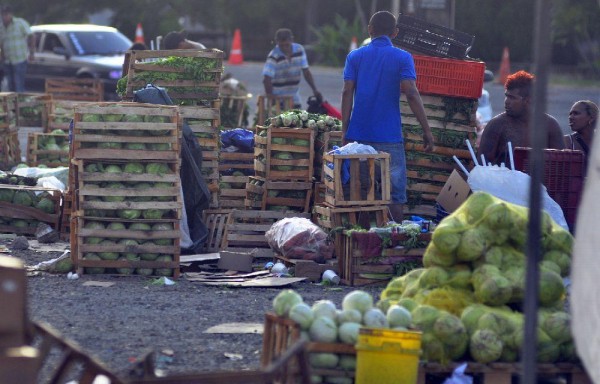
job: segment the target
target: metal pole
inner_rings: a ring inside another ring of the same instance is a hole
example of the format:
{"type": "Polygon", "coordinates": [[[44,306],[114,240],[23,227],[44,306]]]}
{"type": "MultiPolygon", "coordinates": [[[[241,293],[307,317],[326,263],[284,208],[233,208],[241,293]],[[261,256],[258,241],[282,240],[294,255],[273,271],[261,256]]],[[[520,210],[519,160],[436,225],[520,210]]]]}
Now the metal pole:
{"type": "Polygon", "coordinates": [[[399,14],[401,10],[400,3],[402,2],[399,0],[391,0],[391,13],[395,16],[397,17],[399,14]]]}
{"type": "Polygon", "coordinates": [[[521,384],[535,384],[537,380],[537,322],[539,279],[539,267],[538,262],[541,258],[541,251],[540,247],[542,215],[543,206],[541,188],[544,165],[543,150],[546,146],[547,136],[547,127],[544,123],[544,115],[546,107],[546,96],[548,76],[548,64],[550,60],[550,2],[546,0],[536,0],[535,4],[533,73],[536,77],[533,89],[533,103],[529,123],[529,127],[532,147],[530,155],[531,173],[531,180],[529,202],[529,219],[527,249],[525,300],[524,311],[525,318],[524,331],[524,344],[522,348],[522,358],[523,370],[521,384]]]}

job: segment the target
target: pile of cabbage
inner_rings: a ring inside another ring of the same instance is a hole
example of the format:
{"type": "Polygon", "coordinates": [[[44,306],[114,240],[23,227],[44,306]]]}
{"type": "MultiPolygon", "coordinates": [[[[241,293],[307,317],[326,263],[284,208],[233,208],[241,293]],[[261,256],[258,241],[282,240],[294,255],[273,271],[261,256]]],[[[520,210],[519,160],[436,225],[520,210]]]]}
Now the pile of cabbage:
{"type": "MultiPolygon", "coordinates": [[[[174,230],[173,224],[169,222],[148,223],[144,222],[125,223],[117,222],[104,222],[96,220],[88,220],[82,228],[89,230],[113,231],[120,236],[125,232],[132,233],[142,231],[149,233],[153,231],[152,240],[145,240],[137,238],[117,238],[94,236],[88,236],[84,237],[85,244],[103,246],[108,250],[96,252],[87,252],[83,254],[83,260],[106,260],[141,261],[170,262],[174,260],[171,254],[162,254],[153,250],[149,251],[154,246],[173,246],[173,238],[160,238],[157,231],[170,231],[174,230]],[[125,250],[121,252],[114,251],[116,245],[125,250]]],[[[151,275],[164,276],[172,276],[173,268],[135,268],[123,267],[114,269],[116,273],[125,275],[136,274],[147,276],[151,275]]],[[[100,267],[85,267],[85,274],[100,274],[107,273],[108,268],[100,267]]]]}
{"type": "MultiPolygon", "coordinates": [[[[271,134],[271,158],[279,164],[271,165],[273,170],[282,171],[306,171],[308,167],[307,159],[310,160],[311,143],[309,139],[305,138],[283,137],[271,134]],[[305,160],[302,165],[297,160],[305,160]]],[[[258,153],[255,159],[266,165],[266,153],[258,153]]],[[[258,129],[257,135],[261,137],[267,137],[268,133],[268,129],[258,129]]],[[[265,147],[259,144],[256,147],[265,147]]]]}
{"type": "MultiPolygon", "coordinates": [[[[523,317],[522,310],[525,287],[525,250],[527,230],[527,209],[503,201],[483,192],[476,192],[455,212],[442,220],[435,230],[423,258],[424,268],[414,270],[391,281],[382,293],[378,306],[384,309],[391,305],[402,305],[410,310],[414,325],[423,331],[423,360],[445,362],[471,358],[477,362],[488,363],[497,361],[512,362],[519,360],[523,339],[523,317]]],[[[570,314],[564,310],[565,290],[563,279],[570,273],[570,257],[573,241],[572,235],[553,222],[548,213],[542,213],[542,259],[540,266],[539,307],[537,342],[539,362],[573,361],[577,359],[570,330],[570,314]]]]}
{"type": "MultiPolygon", "coordinates": [[[[11,203],[17,206],[36,209],[48,214],[57,214],[57,209],[56,202],[52,197],[48,191],[37,191],[30,189],[4,188],[0,187],[0,202],[11,203]]],[[[40,221],[36,219],[27,219],[4,216],[0,216],[0,225],[5,225],[18,228],[37,228],[40,221]]]]}
{"type": "Polygon", "coordinates": [[[341,131],[342,127],[342,124],[340,120],[329,115],[310,113],[304,110],[294,109],[266,119],[265,126],[277,127],[304,128],[311,128],[318,132],[341,131]]]}
{"type": "MultiPolygon", "coordinates": [[[[399,305],[392,305],[384,312],[375,306],[372,296],[364,291],[356,290],[349,293],[343,298],[341,310],[331,300],[319,300],[310,305],[304,302],[300,294],[291,289],[280,291],[273,301],[273,310],[277,315],[291,319],[299,325],[301,330],[301,337],[314,342],[325,343],[343,343],[354,345],[358,342],[359,331],[361,327],[386,328],[397,330],[406,330],[411,326],[412,320],[410,312],[405,308],[399,305]]],[[[336,369],[346,371],[354,371],[356,367],[356,356],[352,355],[329,353],[311,353],[308,360],[314,369],[336,369]]],[[[316,375],[312,377],[312,383],[353,383],[351,377],[325,376],[316,375]]]]}
{"type": "Polygon", "coordinates": [[[41,164],[52,164],[59,163],[62,165],[68,165],[69,161],[69,142],[67,133],[57,128],[48,134],[43,134],[37,135],[37,152],[36,159],[38,166],[41,164]]]}
{"type": "MultiPolygon", "coordinates": [[[[131,181],[85,181],[87,187],[98,187],[102,190],[95,194],[90,193],[85,196],[85,203],[103,202],[108,203],[117,203],[132,202],[127,205],[131,208],[114,209],[108,204],[87,204],[88,207],[84,206],[84,216],[89,217],[105,217],[120,218],[126,220],[144,219],[151,220],[157,220],[169,217],[170,209],[149,208],[150,204],[138,204],[148,202],[171,202],[176,200],[176,196],[172,193],[173,182],[131,181]],[[136,195],[136,191],[168,189],[162,196],[144,196],[136,195]],[[124,190],[132,190],[130,196],[119,196],[111,192],[124,190]],[[99,208],[88,208],[95,205],[99,208]],[[147,208],[136,208],[143,205],[147,208]]],[[[168,163],[156,162],[131,162],[124,164],[118,164],[102,162],[91,162],[84,165],[84,172],[91,175],[100,173],[120,175],[116,179],[123,180],[129,179],[129,175],[134,176],[139,180],[146,174],[149,180],[155,180],[164,175],[175,174],[168,163]]]]}

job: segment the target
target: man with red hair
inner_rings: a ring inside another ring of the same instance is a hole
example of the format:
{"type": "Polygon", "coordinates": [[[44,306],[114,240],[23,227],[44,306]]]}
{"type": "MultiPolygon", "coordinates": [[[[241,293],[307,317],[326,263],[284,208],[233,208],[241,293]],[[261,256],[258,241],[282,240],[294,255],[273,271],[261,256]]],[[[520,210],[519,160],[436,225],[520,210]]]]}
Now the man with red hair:
{"type": "MultiPolygon", "coordinates": [[[[529,122],[531,110],[531,92],[535,76],[522,70],[507,77],[505,84],[505,111],[491,119],[484,129],[479,148],[479,156],[484,155],[487,162],[498,165],[502,163],[509,164],[508,149],[507,145],[510,141],[513,147],[530,147],[530,131],[529,122]]],[[[548,114],[544,114],[542,123],[547,129],[547,148],[564,149],[563,134],[556,119],[548,114]]]]}

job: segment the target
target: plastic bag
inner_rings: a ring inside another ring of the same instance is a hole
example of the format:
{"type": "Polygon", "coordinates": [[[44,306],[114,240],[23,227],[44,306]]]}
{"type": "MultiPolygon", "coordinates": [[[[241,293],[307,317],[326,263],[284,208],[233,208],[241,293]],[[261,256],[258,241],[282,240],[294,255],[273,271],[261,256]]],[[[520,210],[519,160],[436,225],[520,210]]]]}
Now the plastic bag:
{"type": "MultiPolygon", "coordinates": [[[[334,146],[332,151],[328,152],[328,154],[339,154],[343,155],[358,154],[377,154],[378,152],[371,146],[363,144],[357,142],[353,142],[345,145],[341,147],[334,146]]],[[[350,180],[350,161],[347,159],[343,159],[342,164],[341,178],[343,184],[347,184],[350,180]]],[[[328,166],[333,170],[333,164],[329,162],[328,166]]]]}
{"type": "Polygon", "coordinates": [[[47,185],[52,188],[57,188],[63,191],[65,190],[65,186],[68,185],[68,174],[69,168],[67,167],[46,168],[30,167],[24,168],[18,168],[14,170],[13,174],[20,176],[27,177],[33,177],[38,179],[38,186],[46,186],[39,183],[42,177],[42,183],[45,181],[50,183],[53,185],[47,185]],[[56,178],[58,182],[62,184],[62,188],[58,188],[61,184],[51,182],[47,178],[51,177],[56,178]]]}
{"type": "Polygon", "coordinates": [[[472,384],[474,379],[470,376],[464,374],[467,367],[467,363],[463,363],[456,368],[453,372],[452,376],[445,380],[443,384],[472,384]]]}
{"type": "Polygon", "coordinates": [[[287,258],[294,259],[300,259],[320,261],[324,261],[333,257],[333,246],[328,240],[327,234],[319,227],[306,218],[293,217],[291,218],[285,218],[274,223],[269,230],[264,234],[271,249],[287,258]]]}
{"type": "MultiPolygon", "coordinates": [[[[482,191],[487,192],[505,201],[525,207],[529,207],[529,196],[530,176],[520,171],[498,166],[476,166],[471,170],[467,181],[472,191],[482,191]]],[[[542,186],[543,204],[544,210],[548,212],[554,221],[564,229],[569,230],[569,228],[562,210],[559,204],[554,201],[548,194],[546,187],[542,186]]]]}
{"type": "Polygon", "coordinates": [[[241,128],[235,128],[233,129],[225,130],[221,132],[220,137],[222,148],[226,148],[232,146],[237,148],[238,152],[249,153],[253,153],[254,149],[254,134],[252,131],[241,128]]]}

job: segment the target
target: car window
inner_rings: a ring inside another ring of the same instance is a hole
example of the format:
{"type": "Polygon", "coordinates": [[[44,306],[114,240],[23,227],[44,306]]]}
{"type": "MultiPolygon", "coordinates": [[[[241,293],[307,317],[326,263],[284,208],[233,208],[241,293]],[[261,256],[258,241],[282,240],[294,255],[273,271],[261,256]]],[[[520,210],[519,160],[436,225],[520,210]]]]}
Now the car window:
{"type": "Polygon", "coordinates": [[[47,33],[44,40],[43,51],[52,52],[53,52],[54,48],[62,48],[63,46],[59,39],[59,37],[55,34],[51,33],[47,33]]]}
{"type": "Polygon", "coordinates": [[[119,32],[97,31],[80,31],[68,33],[68,37],[78,55],[87,55],[98,54],[103,55],[123,53],[126,52],[131,44],[127,38],[119,32]]]}

